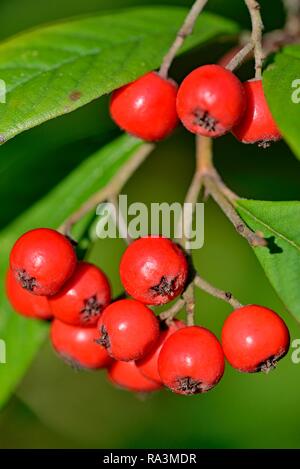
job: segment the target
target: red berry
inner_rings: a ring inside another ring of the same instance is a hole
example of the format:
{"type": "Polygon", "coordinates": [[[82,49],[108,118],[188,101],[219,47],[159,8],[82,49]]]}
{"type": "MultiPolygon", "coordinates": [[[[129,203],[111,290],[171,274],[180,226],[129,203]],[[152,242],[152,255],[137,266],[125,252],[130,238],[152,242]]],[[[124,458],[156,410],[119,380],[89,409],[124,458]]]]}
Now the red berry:
{"type": "Polygon", "coordinates": [[[219,382],[223,375],[224,369],[224,357],[221,345],[213,333],[203,327],[195,326],[182,328],[171,335],[164,344],[161,350],[158,361],[158,366],[159,372],[162,382],[174,392],[179,394],[188,395],[197,394],[206,392],[212,388],[219,382]]]}
{"type": "Polygon", "coordinates": [[[104,308],[110,303],[111,297],[110,286],[106,276],[99,268],[92,264],[85,262],[79,262],[73,275],[57,294],[49,298],[50,305],[54,316],[64,322],[70,324],[80,326],[95,326],[104,308]]]}
{"type": "Polygon", "coordinates": [[[42,319],[49,319],[52,317],[52,313],[50,307],[47,297],[34,295],[22,288],[15,278],[10,268],[7,273],[6,280],[6,291],[8,299],[15,311],[27,317],[42,319]]]}
{"type": "Polygon", "coordinates": [[[182,293],[186,283],[188,274],[188,264],[185,256],[183,252],[177,245],[167,238],[156,236],[148,236],[134,241],[126,250],[122,258],[120,266],[120,272],[121,280],[126,291],[134,298],[146,304],[153,305],[164,304],[172,300],[182,293]]]}
{"type": "Polygon", "coordinates": [[[155,391],[161,388],[161,385],[158,383],[150,380],[143,375],[136,366],[135,362],[133,361],[126,362],[122,361],[115,361],[110,367],[108,373],[109,378],[111,382],[119,387],[135,392],[150,392],[155,391]]]}
{"type": "Polygon", "coordinates": [[[117,360],[129,361],[139,359],[151,350],[158,339],[159,335],[159,324],[157,319],[153,312],[143,304],[137,301],[129,299],[115,301],[105,309],[99,321],[98,327],[101,335],[99,343],[105,347],[110,355],[117,360]]]}
{"type": "Polygon", "coordinates": [[[71,276],[76,266],[76,255],[71,243],[67,238],[55,230],[44,228],[30,230],[24,234],[17,240],[12,249],[10,256],[10,266],[17,280],[22,287],[34,294],[47,296],[55,294],[71,276]]]}
{"type": "Polygon", "coordinates": [[[220,136],[231,130],[234,125],[239,121],[245,109],[245,95],[242,84],[236,76],[230,71],[218,65],[206,65],[198,68],[191,72],[184,80],[179,88],[177,98],[177,109],[178,115],[185,127],[190,131],[196,134],[212,137],[220,136]]]}
{"type": "Polygon", "coordinates": [[[140,360],[136,362],[138,368],[144,376],[153,381],[160,383],[162,383],[158,370],[158,358],[162,347],[166,341],[173,333],[182,328],[186,326],[182,321],[174,320],[168,328],[162,329],[160,335],[159,339],[152,351],[140,360]]]}
{"type": "Polygon", "coordinates": [[[276,366],[276,362],[286,354],[289,348],[289,332],[284,322],[276,313],[269,309],[261,306],[254,305],[250,305],[239,308],[229,315],[224,324],[222,332],[222,342],[224,353],[227,359],[232,366],[242,372],[247,372],[268,371],[276,366]]]}
{"type": "Polygon", "coordinates": [[[280,132],[271,114],[265,97],[261,80],[251,80],[253,81],[248,81],[243,84],[246,96],[246,100],[247,104],[246,111],[237,126],[232,131],[236,138],[244,143],[258,143],[262,146],[268,146],[268,142],[276,141],[281,138],[280,132]]]}
{"type": "Polygon", "coordinates": [[[98,336],[98,331],[96,327],[92,328],[85,328],[68,325],[56,319],[52,322],[51,331],[51,339],[53,347],[65,362],[76,368],[96,369],[106,367],[111,364],[112,360],[108,355],[106,350],[95,342],[98,336]]]}
{"type": "Polygon", "coordinates": [[[178,123],[178,119],[176,109],[177,84],[172,80],[163,78],[156,72],[150,72],[135,81],[120,88],[113,92],[110,104],[110,111],[112,119],[124,130],[142,139],[149,141],[157,141],[166,137],[174,130],[178,123]]]}

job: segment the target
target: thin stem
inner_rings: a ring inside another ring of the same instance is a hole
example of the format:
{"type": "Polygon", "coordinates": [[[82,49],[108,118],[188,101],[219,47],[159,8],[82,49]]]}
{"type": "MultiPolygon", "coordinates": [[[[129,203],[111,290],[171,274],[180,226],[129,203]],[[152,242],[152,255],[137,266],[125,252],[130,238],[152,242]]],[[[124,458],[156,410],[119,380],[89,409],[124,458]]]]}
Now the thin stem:
{"type": "Polygon", "coordinates": [[[128,232],[128,228],[126,224],[122,214],[119,207],[118,198],[117,196],[113,196],[107,200],[114,206],[113,216],[114,218],[114,222],[117,228],[118,228],[119,234],[125,241],[128,245],[132,242],[132,238],[130,236],[128,232]]]}
{"type": "Polygon", "coordinates": [[[177,53],[183,44],[186,38],[187,37],[192,34],[196,21],[199,15],[203,9],[208,0],[196,0],[185,19],[183,24],[177,34],[175,40],[164,57],[160,68],[159,73],[162,77],[167,78],[170,67],[177,53]]]}
{"type": "Polygon", "coordinates": [[[258,1],[254,0],[245,0],[251,18],[252,26],[252,32],[251,39],[254,47],[255,69],[255,79],[261,79],[262,75],[262,68],[264,56],[262,45],[262,33],[264,28],[261,16],[260,9],[260,5],[258,1]]]}
{"type": "MultiPolygon", "coordinates": [[[[181,233],[181,237],[180,244],[189,252],[189,247],[188,240],[190,239],[190,235],[192,226],[193,216],[198,198],[200,193],[203,186],[202,169],[202,164],[205,159],[205,155],[209,153],[209,149],[211,146],[211,139],[204,137],[198,137],[196,140],[196,167],[193,178],[189,187],[185,198],[184,205],[186,208],[190,203],[193,209],[188,211],[188,219],[183,220],[183,217],[180,218],[177,229],[177,233],[181,233]]],[[[184,211],[185,216],[187,211],[184,211]]]]}
{"type": "Polygon", "coordinates": [[[222,180],[215,168],[213,164],[212,139],[207,137],[197,137],[197,150],[198,172],[200,173],[204,187],[205,187],[206,195],[211,195],[227,217],[235,227],[239,234],[240,234],[253,246],[265,246],[266,242],[263,238],[250,230],[243,221],[236,211],[235,206],[238,196],[229,189],[222,180]]]}
{"type": "Polygon", "coordinates": [[[287,15],[286,23],[285,28],[286,31],[293,36],[295,36],[299,35],[300,31],[300,1],[298,0],[283,0],[283,1],[287,15]]]}
{"type": "Polygon", "coordinates": [[[184,209],[178,223],[177,232],[177,238],[180,232],[181,236],[179,243],[188,252],[190,251],[189,242],[191,235],[192,224],[193,220],[193,216],[198,198],[202,187],[202,178],[199,173],[195,172],[191,183],[188,190],[184,204],[184,209]]]}
{"type": "Polygon", "coordinates": [[[182,298],[180,298],[168,309],[160,314],[159,317],[161,320],[165,321],[169,324],[183,308],[185,304],[185,300],[182,298]]]}
{"type": "Polygon", "coordinates": [[[75,212],[66,220],[59,230],[67,235],[71,236],[71,230],[74,224],[75,224],[86,214],[92,210],[100,203],[111,198],[118,194],[132,175],[154,149],[156,145],[149,143],[144,143],[137,151],[120,169],[106,186],[94,194],[75,212]]]}
{"type": "Polygon", "coordinates": [[[183,297],[185,301],[185,305],[187,317],[187,324],[188,326],[192,326],[194,325],[195,307],[195,293],[194,284],[192,281],[189,286],[187,288],[183,295],[183,297]]]}
{"type": "MultiPolygon", "coordinates": [[[[210,139],[206,139],[206,137],[198,137],[196,140],[196,166],[193,178],[187,192],[186,197],[184,202],[184,206],[187,207],[187,204],[192,204],[192,209],[188,213],[188,219],[183,220],[181,216],[177,229],[177,233],[182,233],[180,244],[189,252],[189,246],[188,239],[190,239],[191,227],[192,229],[193,216],[198,198],[200,193],[203,186],[203,182],[201,166],[202,162],[205,158],[205,154],[207,154],[207,145],[210,146],[210,139]],[[179,227],[182,229],[179,231],[179,227]]],[[[186,213],[184,210],[184,214],[186,213]]]]}
{"type": "MultiPolygon", "coordinates": [[[[264,57],[268,56],[269,54],[277,51],[285,45],[299,42],[300,30],[300,0],[283,0],[285,8],[287,14],[284,28],[271,31],[266,34],[262,37],[262,49],[261,46],[261,36],[263,28],[262,22],[258,18],[255,21],[255,25],[257,29],[257,33],[253,34],[250,42],[247,41],[243,48],[234,56],[226,66],[227,69],[233,71],[241,65],[250,54],[256,44],[256,56],[260,65],[264,57]]],[[[252,11],[257,16],[259,16],[259,9],[255,11],[247,5],[250,12],[252,11]]],[[[259,66],[258,78],[260,77],[261,67],[259,66]]]]}
{"type": "MultiPolygon", "coordinates": [[[[233,204],[239,197],[229,188],[225,184],[214,166],[213,159],[213,142],[211,138],[205,137],[197,136],[196,140],[197,142],[197,160],[198,172],[201,176],[202,179],[208,175],[216,181],[220,190],[227,199],[233,204]]],[[[209,195],[206,186],[206,195],[209,195]]]]}
{"type": "Polygon", "coordinates": [[[201,189],[202,183],[202,179],[201,175],[197,172],[196,172],[193,177],[192,181],[190,185],[185,199],[185,203],[191,203],[194,207],[196,203],[201,189]]]}
{"type": "Polygon", "coordinates": [[[197,136],[196,139],[196,152],[197,168],[197,172],[202,175],[209,173],[214,170],[213,160],[212,145],[213,145],[211,137],[197,136]]]}
{"type": "Polygon", "coordinates": [[[233,296],[230,292],[227,292],[216,288],[210,284],[205,280],[197,274],[195,277],[194,282],[195,286],[199,288],[207,293],[212,296],[222,300],[228,303],[235,309],[242,307],[242,304],[235,298],[233,296]]]}
{"type": "Polygon", "coordinates": [[[250,230],[238,214],[235,208],[232,204],[224,195],[222,189],[219,185],[217,180],[209,175],[204,176],[204,182],[205,186],[209,193],[222,210],[225,215],[231,222],[234,226],[237,232],[248,241],[249,244],[254,247],[261,246],[266,246],[266,240],[262,237],[250,230]]]}
{"type": "Polygon", "coordinates": [[[219,188],[222,193],[229,201],[234,207],[236,202],[239,198],[239,196],[230,189],[223,181],[220,176],[216,170],[214,178],[217,183],[219,188]]]}
{"type": "Polygon", "coordinates": [[[242,47],[230,61],[226,66],[228,70],[232,71],[236,70],[239,66],[241,66],[252,50],[253,50],[254,46],[253,42],[251,41],[242,47]]]}

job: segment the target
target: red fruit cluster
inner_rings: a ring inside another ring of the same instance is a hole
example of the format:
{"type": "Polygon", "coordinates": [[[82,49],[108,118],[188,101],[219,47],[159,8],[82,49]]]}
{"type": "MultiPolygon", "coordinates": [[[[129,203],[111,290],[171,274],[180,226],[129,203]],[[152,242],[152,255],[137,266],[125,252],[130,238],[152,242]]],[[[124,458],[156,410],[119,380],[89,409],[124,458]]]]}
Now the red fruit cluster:
{"type": "Polygon", "coordinates": [[[7,274],[6,287],[8,299],[15,310],[24,316],[41,319],[53,319],[51,327],[51,339],[55,349],[65,361],[78,368],[100,368],[105,367],[112,361],[104,348],[99,348],[95,342],[98,332],[96,325],[103,310],[111,302],[111,295],[109,281],[103,272],[95,265],[82,261],[78,263],[75,251],[69,239],[55,230],[44,228],[29,231],[19,238],[13,247],[10,256],[10,267],[7,274]]]}
{"type": "Polygon", "coordinates": [[[211,137],[218,137],[230,131],[243,143],[256,143],[266,146],[273,141],[279,140],[281,136],[267,104],[264,94],[261,80],[251,80],[242,84],[233,73],[220,65],[213,64],[199,67],[190,73],[183,81],[179,88],[173,80],[164,78],[155,72],[151,72],[113,92],[110,104],[110,111],[112,119],[124,130],[142,139],[149,141],[156,141],[164,139],[174,130],[180,120],[189,131],[196,134],[211,137]]]}
{"type": "Polygon", "coordinates": [[[97,369],[107,368],[109,378],[115,385],[136,392],[148,392],[157,390],[165,386],[177,394],[192,395],[206,392],[216,386],[223,376],[226,358],[233,367],[244,372],[270,371],[289,349],[289,332],[283,320],[274,312],[264,307],[252,305],[235,310],[226,320],[222,332],[222,345],[211,331],[201,326],[186,326],[182,321],[174,320],[168,326],[157,318],[149,305],[165,304],[184,292],[188,276],[188,263],[182,250],[171,240],[158,236],[148,236],[133,242],[124,253],[120,266],[120,275],[124,286],[131,298],[111,302],[110,286],[106,277],[99,268],[86,262],[77,262],[75,252],[69,240],[57,232],[47,229],[37,229],[27,233],[18,240],[11,251],[10,268],[7,277],[7,295],[14,308],[21,314],[42,319],[54,318],[51,328],[51,339],[54,348],[64,360],[77,368],[97,369]]]}

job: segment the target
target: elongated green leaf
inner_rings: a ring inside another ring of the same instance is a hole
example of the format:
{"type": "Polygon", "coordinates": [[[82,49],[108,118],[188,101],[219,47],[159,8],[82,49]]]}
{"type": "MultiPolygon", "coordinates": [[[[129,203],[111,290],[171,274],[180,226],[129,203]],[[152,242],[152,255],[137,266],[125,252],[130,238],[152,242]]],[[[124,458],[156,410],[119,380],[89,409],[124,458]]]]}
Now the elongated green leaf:
{"type": "Polygon", "coordinates": [[[52,120],[42,125],[23,133],[16,138],[11,140],[0,149],[0,200],[9,200],[9,204],[2,204],[1,209],[0,230],[48,192],[73,170],[77,165],[99,148],[117,136],[112,122],[107,117],[107,99],[97,101],[61,118],[52,120]],[[33,184],[28,184],[29,179],[33,184]]]}
{"type": "MultiPolygon", "coordinates": [[[[0,105],[0,141],[4,142],[23,131],[55,117],[72,111],[77,108],[157,67],[172,41],[187,12],[185,8],[169,7],[144,7],[98,15],[59,23],[19,35],[3,43],[0,47],[0,77],[7,84],[7,103],[0,105]]],[[[182,50],[186,50],[198,44],[202,44],[218,36],[236,34],[237,26],[230,21],[210,14],[202,14],[199,20],[193,36],[187,40],[182,50]]]]}
{"type": "Polygon", "coordinates": [[[254,250],[266,274],[274,288],[285,305],[298,321],[300,321],[300,290],[299,286],[300,278],[300,233],[299,229],[300,219],[300,202],[269,202],[249,200],[239,200],[238,205],[239,213],[249,226],[254,230],[261,231],[268,240],[268,247],[258,248],[254,250]]]}
{"type": "Polygon", "coordinates": [[[275,61],[268,67],[263,76],[263,82],[266,95],[272,113],[285,139],[298,158],[300,158],[300,135],[299,131],[300,113],[300,45],[286,46],[286,48],[275,56],[275,61]]]}
{"type": "Polygon", "coordinates": [[[5,341],[7,352],[7,364],[0,364],[0,406],[5,401],[25,372],[46,334],[47,327],[44,323],[24,318],[13,312],[6,298],[4,290],[4,279],[8,264],[8,257],[11,248],[18,236],[29,229],[41,226],[56,228],[84,201],[93,193],[105,185],[122,165],[125,161],[129,159],[135,151],[141,145],[141,141],[129,136],[124,136],[106,146],[83,163],[58,186],[43,199],[5,229],[0,235],[1,256],[0,263],[0,339],[5,341]]]}

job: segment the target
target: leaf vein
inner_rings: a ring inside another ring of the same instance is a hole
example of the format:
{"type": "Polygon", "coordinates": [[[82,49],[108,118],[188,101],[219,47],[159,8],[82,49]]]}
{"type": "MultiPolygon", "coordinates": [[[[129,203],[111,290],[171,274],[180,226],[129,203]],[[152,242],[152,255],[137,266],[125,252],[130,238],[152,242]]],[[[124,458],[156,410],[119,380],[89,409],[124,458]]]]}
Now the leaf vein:
{"type": "Polygon", "coordinates": [[[239,209],[244,212],[251,217],[257,222],[270,231],[279,238],[291,245],[293,247],[300,252],[300,245],[293,241],[283,234],[279,232],[274,228],[266,223],[260,219],[249,210],[244,207],[240,205],[239,204],[239,209]]]}

